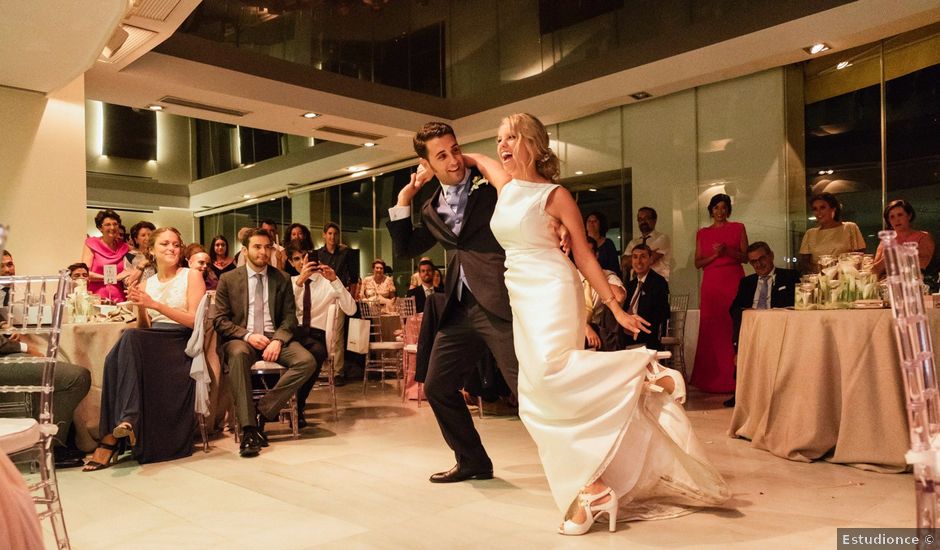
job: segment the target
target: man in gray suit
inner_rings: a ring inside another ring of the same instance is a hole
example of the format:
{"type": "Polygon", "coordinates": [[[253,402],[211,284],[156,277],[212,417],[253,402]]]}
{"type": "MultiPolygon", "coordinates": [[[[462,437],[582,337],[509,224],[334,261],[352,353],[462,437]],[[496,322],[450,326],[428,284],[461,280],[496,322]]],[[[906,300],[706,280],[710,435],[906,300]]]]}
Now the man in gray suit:
{"type": "Polygon", "coordinates": [[[217,291],[213,324],[219,338],[219,352],[224,361],[224,370],[230,382],[236,407],[236,415],[242,430],[240,453],[241,457],[255,457],[267,443],[264,433],[264,423],[274,418],[298,389],[315,371],[316,363],[312,355],[302,345],[292,340],[293,330],[297,323],[293,290],[288,275],[268,265],[273,248],[273,239],[267,231],[256,229],[250,232],[242,243],[246,249],[246,264],[221,276],[217,291]],[[275,386],[258,402],[256,407],[252,406],[250,368],[259,359],[279,363],[288,369],[275,386]]]}

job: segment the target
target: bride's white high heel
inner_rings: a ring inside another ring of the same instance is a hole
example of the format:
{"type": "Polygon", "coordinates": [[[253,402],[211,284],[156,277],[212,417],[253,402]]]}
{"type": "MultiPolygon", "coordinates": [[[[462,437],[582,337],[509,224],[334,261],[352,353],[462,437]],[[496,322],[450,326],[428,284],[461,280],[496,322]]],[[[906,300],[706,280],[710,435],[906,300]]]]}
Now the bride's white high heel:
{"type": "Polygon", "coordinates": [[[650,363],[651,369],[647,376],[647,380],[652,384],[659,386],[656,382],[661,379],[666,378],[671,378],[675,386],[671,394],[674,400],[680,404],[684,404],[686,400],[686,385],[681,373],[673,369],[668,368],[655,361],[650,363]]]}
{"type": "Polygon", "coordinates": [[[604,513],[608,514],[610,532],[615,532],[618,509],[618,502],[615,494],[610,487],[601,492],[596,494],[581,492],[578,499],[578,506],[584,510],[585,518],[584,523],[579,523],[567,518],[559,529],[559,533],[565,535],[582,535],[588,532],[596,520],[604,513]],[[606,502],[599,504],[593,504],[607,495],[611,496],[606,502]]]}

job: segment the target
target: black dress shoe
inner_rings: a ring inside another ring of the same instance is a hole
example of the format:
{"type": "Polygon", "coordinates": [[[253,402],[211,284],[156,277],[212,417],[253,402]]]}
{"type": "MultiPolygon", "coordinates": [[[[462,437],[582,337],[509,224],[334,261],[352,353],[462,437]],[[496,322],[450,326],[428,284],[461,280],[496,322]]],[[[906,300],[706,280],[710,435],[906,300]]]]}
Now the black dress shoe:
{"type": "Polygon", "coordinates": [[[76,449],[71,449],[64,447],[55,447],[53,451],[55,467],[58,469],[63,469],[83,466],[84,464],[85,453],[76,449]]]}
{"type": "Polygon", "coordinates": [[[243,429],[240,445],[240,456],[245,458],[257,456],[260,452],[262,446],[263,446],[261,437],[256,428],[250,426],[243,429]]]}
{"type": "Polygon", "coordinates": [[[303,429],[307,427],[308,426],[308,422],[304,417],[304,415],[302,411],[298,416],[297,425],[298,423],[298,429],[303,429]]]}
{"type": "Polygon", "coordinates": [[[256,420],[257,432],[260,437],[262,443],[261,446],[264,447],[268,447],[269,445],[268,439],[265,430],[265,425],[267,420],[261,412],[256,412],[256,420]]]}
{"type": "Polygon", "coordinates": [[[429,481],[433,483],[448,483],[459,482],[467,480],[488,480],[493,478],[493,474],[492,469],[476,470],[463,468],[456,464],[450,471],[435,473],[430,477],[429,481]]]}
{"type": "Polygon", "coordinates": [[[731,398],[723,402],[723,405],[726,407],[732,408],[736,406],[735,396],[732,396],[731,398]]]}

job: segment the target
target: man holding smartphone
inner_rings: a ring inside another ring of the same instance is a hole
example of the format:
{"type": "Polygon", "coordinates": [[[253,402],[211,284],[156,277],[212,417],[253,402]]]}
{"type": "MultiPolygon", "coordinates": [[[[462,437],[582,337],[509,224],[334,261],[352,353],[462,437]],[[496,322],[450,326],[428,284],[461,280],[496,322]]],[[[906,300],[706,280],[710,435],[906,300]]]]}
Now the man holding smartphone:
{"type": "Polygon", "coordinates": [[[307,424],[304,415],[307,397],[316,383],[322,366],[327,357],[326,336],[328,307],[335,303],[338,309],[337,314],[353,315],[356,311],[356,302],[330,266],[317,262],[317,252],[302,250],[299,242],[293,241],[286,247],[287,259],[299,274],[291,278],[292,287],[295,301],[298,324],[294,332],[294,338],[312,354],[316,363],[314,374],[297,391],[298,427],[303,429],[307,424]]]}

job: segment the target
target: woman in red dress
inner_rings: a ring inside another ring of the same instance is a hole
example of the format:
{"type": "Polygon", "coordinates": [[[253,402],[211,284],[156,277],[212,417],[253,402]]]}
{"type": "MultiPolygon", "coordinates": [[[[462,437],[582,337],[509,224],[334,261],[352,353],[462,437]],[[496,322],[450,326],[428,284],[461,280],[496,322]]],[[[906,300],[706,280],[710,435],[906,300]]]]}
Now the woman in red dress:
{"type": "Polygon", "coordinates": [[[732,319],[728,311],[737,291],[740,279],[745,275],[741,264],[746,260],[748,240],[744,224],[727,220],[732,211],[731,198],[725,194],[717,194],[709,201],[708,210],[713,220],[712,224],[699,230],[696,237],[695,266],[703,270],[700,298],[700,322],[697,348],[691,383],[702,391],[713,393],[730,393],[735,391],[734,374],[735,370],[732,340],[732,319]]]}

